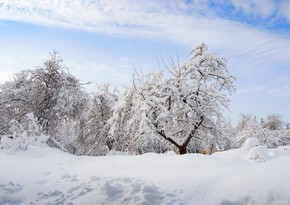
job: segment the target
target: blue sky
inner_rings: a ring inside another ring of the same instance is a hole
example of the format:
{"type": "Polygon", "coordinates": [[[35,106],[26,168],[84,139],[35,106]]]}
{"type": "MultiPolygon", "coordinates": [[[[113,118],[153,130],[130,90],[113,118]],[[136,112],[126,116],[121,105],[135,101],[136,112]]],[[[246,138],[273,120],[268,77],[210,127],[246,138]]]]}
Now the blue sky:
{"type": "Polygon", "coordinates": [[[198,0],[187,1],[177,0],[112,0],[108,1],[86,0],[0,0],[0,83],[11,78],[12,74],[24,69],[31,69],[41,65],[49,56],[49,51],[56,50],[60,52],[71,73],[84,82],[92,81],[91,85],[87,86],[88,91],[94,91],[96,83],[104,83],[108,82],[114,86],[128,85],[134,69],[146,72],[162,69],[162,64],[158,64],[158,59],[176,57],[177,52],[181,62],[185,61],[191,48],[202,42],[208,44],[209,49],[227,59],[229,69],[237,78],[236,85],[237,91],[231,98],[231,118],[236,122],[240,113],[257,115],[259,119],[273,113],[281,114],[284,120],[290,122],[290,0],[198,0]]]}

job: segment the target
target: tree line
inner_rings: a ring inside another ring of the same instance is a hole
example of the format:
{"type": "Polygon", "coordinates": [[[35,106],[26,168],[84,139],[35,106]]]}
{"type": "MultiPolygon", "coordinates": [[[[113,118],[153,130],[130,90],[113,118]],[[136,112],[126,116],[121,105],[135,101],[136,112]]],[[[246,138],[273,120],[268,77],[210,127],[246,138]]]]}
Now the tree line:
{"type": "Polygon", "coordinates": [[[146,74],[135,72],[131,83],[121,95],[117,90],[112,90],[108,84],[102,85],[97,88],[95,93],[88,93],[78,79],[70,74],[68,68],[64,65],[62,57],[56,52],[50,53],[50,59],[45,61],[43,65],[33,70],[24,70],[14,75],[14,78],[0,85],[0,126],[1,148],[10,147],[22,148],[26,144],[39,139],[41,135],[49,136],[45,142],[49,145],[77,155],[105,155],[113,151],[127,152],[133,154],[142,154],[148,152],[162,153],[168,151],[173,150],[180,154],[229,149],[239,147],[244,140],[250,137],[258,137],[260,141],[270,147],[290,144],[289,125],[285,125],[280,116],[272,115],[258,122],[254,116],[248,115],[242,115],[239,124],[234,127],[223,117],[223,111],[229,108],[230,96],[235,90],[235,78],[227,68],[225,59],[209,51],[206,44],[202,44],[191,50],[189,60],[182,64],[172,62],[165,66],[166,70],[153,72],[146,74]]]}

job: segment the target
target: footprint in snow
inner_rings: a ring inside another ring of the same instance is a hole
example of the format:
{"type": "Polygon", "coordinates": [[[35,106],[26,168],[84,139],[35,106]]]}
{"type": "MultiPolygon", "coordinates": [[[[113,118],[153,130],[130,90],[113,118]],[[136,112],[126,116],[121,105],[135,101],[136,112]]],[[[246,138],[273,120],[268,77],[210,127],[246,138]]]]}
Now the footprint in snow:
{"type": "MultiPolygon", "coordinates": [[[[164,192],[159,188],[155,185],[136,179],[127,177],[111,178],[101,178],[96,176],[92,176],[89,181],[73,186],[61,191],[57,190],[49,191],[45,193],[38,193],[36,202],[32,202],[29,204],[63,204],[67,205],[80,204],[86,203],[87,204],[105,204],[148,205],[153,205],[157,204],[164,205],[180,205],[182,204],[177,195],[176,192],[170,193],[164,192]]],[[[70,175],[63,175],[63,179],[71,178],[70,175]]]]}
{"type": "Polygon", "coordinates": [[[77,176],[78,175],[71,175],[67,173],[66,173],[62,175],[61,178],[63,180],[67,182],[69,181],[74,182],[78,181],[77,176]]]}
{"type": "Polygon", "coordinates": [[[0,184],[0,204],[3,205],[16,205],[21,204],[21,198],[17,196],[17,193],[21,191],[24,188],[18,184],[11,182],[10,182],[6,184],[0,184]]]}

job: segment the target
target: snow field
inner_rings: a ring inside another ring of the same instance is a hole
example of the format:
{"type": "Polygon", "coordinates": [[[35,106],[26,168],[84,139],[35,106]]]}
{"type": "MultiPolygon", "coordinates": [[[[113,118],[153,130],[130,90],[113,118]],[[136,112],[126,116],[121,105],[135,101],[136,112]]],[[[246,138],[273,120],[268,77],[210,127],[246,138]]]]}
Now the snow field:
{"type": "Polygon", "coordinates": [[[283,205],[290,204],[290,147],[280,147],[276,149],[267,149],[254,143],[254,139],[250,139],[242,148],[214,154],[210,156],[195,154],[180,155],[166,154],[156,154],[150,153],[138,156],[120,155],[101,157],[80,157],[68,154],[52,148],[32,146],[26,151],[9,152],[4,150],[0,151],[0,204],[69,204],[140,204],[144,205],[155,204],[190,204],[223,205],[238,205],[259,204],[283,205]]]}

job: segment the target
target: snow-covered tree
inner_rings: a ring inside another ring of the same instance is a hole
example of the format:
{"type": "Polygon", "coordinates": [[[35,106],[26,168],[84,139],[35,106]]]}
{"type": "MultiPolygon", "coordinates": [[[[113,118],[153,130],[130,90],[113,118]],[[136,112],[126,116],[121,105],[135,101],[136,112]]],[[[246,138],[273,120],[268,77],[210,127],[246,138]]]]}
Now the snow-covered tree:
{"type": "Polygon", "coordinates": [[[1,85],[0,93],[1,127],[4,127],[4,132],[8,132],[9,121],[14,120],[20,121],[27,113],[32,113],[36,118],[38,123],[41,127],[43,132],[52,136],[51,140],[55,139],[60,124],[64,121],[73,119],[75,120],[79,120],[88,108],[89,96],[83,89],[78,79],[67,72],[68,68],[63,64],[63,60],[57,52],[53,52],[50,59],[44,62],[44,65],[34,70],[25,70],[15,75],[13,80],[7,82],[1,85]]]}
{"type": "Polygon", "coordinates": [[[53,134],[54,129],[58,124],[61,120],[81,118],[84,111],[88,109],[88,104],[89,98],[88,94],[84,91],[78,79],[73,76],[67,72],[68,68],[62,64],[63,60],[57,52],[52,52],[50,60],[45,61],[44,66],[32,71],[31,72],[32,76],[31,80],[35,82],[35,86],[36,96],[39,96],[39,100],[36,107],[35,114],[42,123],[46,132],[50,132],[50,134],[53,134]]]}
{"type": "Polygon", "coordinates": [[[228,109],[229,100],[227,94],[231,94],[234,90],[234,78],[228,71],[226,67],[226,61],[214,54],[209,53],[206,45],[202,44],[192,50],[189,61],[180,66],[173,67],[170,71],[171,77],[165,77],[162,72],[141,76],[138,81],[134,80],[133,85],[120,100],[117,104],[110,124],[110,135],[115,141],[122,142],[126,136],[124,147],[130,146],[132,140],[134,145],[139,140],[139,147],[145,142],[151,141],[156,138],[160,141],[167,141],[173,145],[178,149],[180,154],[185,154],[192,138],[198,139],[202,140],[202,135],[206,132],[212,133],[212,136],[218,137],[219,133],[218,124],[222,123],[224,119],[222,115],[223,109],[228,109]]]}
{"type": "Polygon", "coordinates": [[[118,95],[118,91],[115,89],[114,91],[110,91],[110,84],[105,84],[98,87],[97,92],[92,94],[92,100],[89,112],[87,118],[84,119],[79,126],[79,131],[78,138],[71,144],[74,148],[74,153],[78,155],[105,155],[109,150],[111,145],[107,136],[107,132],[106,125],[108,121],[112,115],[113,111],[113,107],[117,100],[118,95]]]}
{"type": "Polygon", "coordinates": [[[233,141],[237,144],[234,146],[241,147],[244,142],[247,138],[257,137],[258,134],[259,136],[258,132],[260,132],[262,128],[262,122],[260,122],[258,121],[256,116],[248,114],[241,114],[240,117],[240,119],[238,123],[236,129],[237,129],[237,133],[234,137],[233,135],[233,141]]]}
{"type": "Polygon", "coordinates": [[[224,124],[221,128],[221,132],[222,134],[220,138],[219,139],[219,145],[220,145],[218,150],[224,151],[225,150],[234,149],[232,148],[237,148],[239,147],[235,142],[234,138],[237,134],[237,128],[234,126],[233,126],[231,121],[229,120],[228,122],[224,123],[224,124]]]}
{"type": "Polygon", "coordinates": [[[109,136],[113,144],[113,149],[120,151],[124,151],[136,154],[140,154],[148,152],[155,152],[160,153],[168,150],[168,146],[164,140],[157,136],[157,134],[148,115],[152,115],[150,108],[156,104],[161,103],[160,99],[156,97],[161,89],[160,87],[164,84],[166,80],[161,72],[156,73],[151,73],[147,75],[139,74],[134,75],[132,86],[126,89],[123,95],[120,96],[115,106],[113,115],[108,124],[109,130],[109,136]]]}
{"type": "Polygon", "coordinates": [[[265,122],[264,123],[264,127],[268,128],[270,130],[274,130],[281,129],[284,123],[283,124],[282,117],[280,115],[276,114],[270,114],[272,115],[268,115],[265,122]]]}
{"type": "Polygon", "coordinates": [[[214,54],[208,52],[207,46],[205,44],[201,44],[191,51],[191,56],[188,62],[183,65],[174,67],[171,72],[174,75],[168,80],[167,84],[163,89],[161,98],[166,99],[165,103],[163,107],[164,112],[162,113],[156,118],[155,125],[157,133],[165,139],[169,141],[179,149],[180,154],[186,153],[187,146],[192,138],[202,138],[201,132],[211,132],[214,136],[218,136],[219,132],[217,125],[224,121],[222,114],[223,108],[228,109],[229,100],[227,94],[231,94],[234,90],[234,78],[228,71],[226,67],[226,61],[214,54]]]}
{"type": "Polygon", "coordinates": [[[21,73],[15,74],[14,79],[10,81],[4,82],[6,83],[0,85],[0,121],[1,125],[0,134],[4,135],[5,134],[10,134],[10,121],[15,120],[19,121],[28,113],[33,112],[33,99],[30,93],[34,93],[32,91],[30,82],[27,79],[30,73],[26,71],[22,71],[21,73]]]}
{"type": "Polygon", "coordinates": [[[133,126],[129,126],[129,122],[133,117],[133,101],[134,93],[132,89],[127,89],[124,93],[119,96],[118,100],[115,105],[114,108],[113,116],[109,119],[108,123],[109,131],[109,137],[111,142],[112,140],[113,149],[117,151],[128,151],[128,142],[131,137],[130,133],[131,134],[135,134],[136,133],[130,132],[130,128],[134,127],[133,126]]]}

